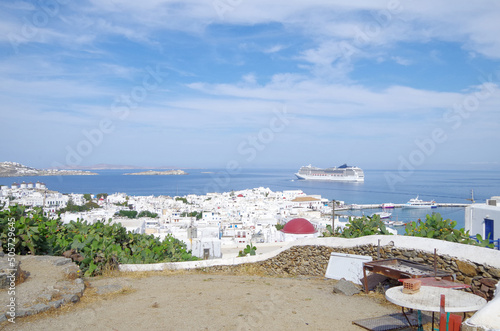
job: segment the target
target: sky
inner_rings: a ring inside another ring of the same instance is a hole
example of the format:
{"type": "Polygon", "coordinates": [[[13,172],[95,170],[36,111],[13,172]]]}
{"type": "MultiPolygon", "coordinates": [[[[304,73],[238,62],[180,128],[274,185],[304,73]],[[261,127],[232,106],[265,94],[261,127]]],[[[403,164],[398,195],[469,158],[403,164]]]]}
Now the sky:
{"type": "Polygon", "coordinates": [[[310,164],[321,167],[337,166],[345,163],[367,169],[397,169],[401,172],[425,169],[500,169],[500,19],[500,2],[496,1],[312,0],[308,1],[216,0],[161,1],[157,0],[61,0],[15,1],[0,0],[0,106],[1,134],[0,161],[12,161],[35,167],[82,167],[101,164],[189,168],[297,168],[310,164]]]}

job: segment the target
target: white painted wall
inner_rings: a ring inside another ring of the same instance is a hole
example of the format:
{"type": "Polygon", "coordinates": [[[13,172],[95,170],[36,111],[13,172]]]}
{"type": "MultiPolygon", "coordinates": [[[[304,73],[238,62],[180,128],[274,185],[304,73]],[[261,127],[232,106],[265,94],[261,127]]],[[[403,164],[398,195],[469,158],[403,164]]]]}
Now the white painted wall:
{"type": "Polygon", "coordinates": [[[378,239],[381,246],[392,245],[397,248],[406,249],[414,249],[424,251],[430,253],[434,253],[434,248],[437,248],[437,254],[444,255],[448,255],[462,260],[474,262],[500,268],[500,251],[476,246],[455,243],[433,239],[395,235],[386,236],[382,235],[373,235],[364,237],[349,239],[333,237],[325,238],[304,239],[286,244],[276,250],[257,255],[237,258],[227,258],[210,260],[167,263],[147,264],[126,264],[118,266],[121,271],[143,271],[173,269],[190,269],[207,267],[219,265],[236,265],[246,263],[252,263],[267,260],[294,246],[315,245],[344,248],[348,248],[367,244],[378,245],[378,239]]]}
{"type": "Polygon", "coordinates": [[[479,234],[485,239],[485,218],[493,220],[494,224],[494,235],[492,239],[496,239],[500,238],[500,203],[496,206],[492,206],[485,204],[474,204],[469,206],[465,208],[465,230],[470,230],[470,235],[474,235],[479,234]]]}

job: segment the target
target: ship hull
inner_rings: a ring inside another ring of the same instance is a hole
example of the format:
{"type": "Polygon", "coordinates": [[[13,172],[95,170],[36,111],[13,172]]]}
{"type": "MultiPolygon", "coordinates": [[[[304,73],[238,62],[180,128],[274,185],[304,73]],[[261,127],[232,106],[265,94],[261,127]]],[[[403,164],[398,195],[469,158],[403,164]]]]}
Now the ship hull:
{"type": "Polygon", "coordinates": [[[437,208],[437,205],[433,204],[425,205],[414,205],[406,204],[402,206],[405,208],[422,209],[428,208],[427,209],[433,208],[437,208]]]}
{"type": "Polygon", "coordinates": [[[298,179],[303,180],[327,181],[344,182],[364,182],[364,178],[360,178],[356,176],[330,176],[326,175],[324,176],[306,175],[295,173],[295,175],[298,179]]]}

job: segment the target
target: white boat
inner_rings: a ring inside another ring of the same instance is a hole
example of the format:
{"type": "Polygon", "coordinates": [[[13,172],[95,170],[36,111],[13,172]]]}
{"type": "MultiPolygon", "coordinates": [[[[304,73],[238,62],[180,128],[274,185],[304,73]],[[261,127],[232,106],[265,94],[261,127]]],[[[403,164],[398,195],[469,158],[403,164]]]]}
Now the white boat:
{"type": "Polygon", "coordinates": [[[348,166],[345,164],[338,167],[334,167],[322,169],[311,165],[301,167],[297,173],[295,173],[298,179],[307,180],[339,181],[360,182],[364,182],[364,174],[363,170],[357,167],[353,166],[348,166]]]}
{"type": "Polygon", "coordinates": [[[424,201],[418,198],[418,195],[417,197],[409,200],[403,207],[408,208],[437,208],[437,205],[435,201],[434,200],[430,201],[424,201]]]}
{"type": "Polygon", "coordinates": [[[384,212],[378,212],[371,215],[372,217],[375,215],[381,216],[380,217],[380,219],[386,219],[391,217],[392,215],[392,213],[384,212]]]}
{"type": "Polygon", "coordinates": [[[395,208],[395,207],[394,203],[384,203],[380,206],[384,209],[390,209],[395,208]]]}

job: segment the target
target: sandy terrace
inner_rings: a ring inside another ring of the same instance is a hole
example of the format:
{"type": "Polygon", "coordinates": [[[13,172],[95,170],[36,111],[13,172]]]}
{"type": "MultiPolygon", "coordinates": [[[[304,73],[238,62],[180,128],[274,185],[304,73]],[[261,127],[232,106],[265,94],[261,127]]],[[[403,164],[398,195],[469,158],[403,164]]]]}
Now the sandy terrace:
{"type": "Polygon", "coordinates": [[[388,304],[382,296],[374,294],[368,295],[361,294],[350,297],[332,293],[332,287],[335,281],[321,278],[280,278],[240,275],[215,274],[198,272],[182,272],[172,273],[164,273],[133,274],[117,277],[106,277],[90,280],[91,287],[86,290],[80,303],[66,306],[57,311],[50,311],[34,316],[17,319],[15,325],[4,325],[4,329],[27,330],[252,330],[260,329],[271,330],[364,330],[352,324],[352,320],[379,316],[400,311],[398,307],[388,304]],[[123,290],[111,295],[96,295],[94,288],[109,284],[118,284],[123,286],[123,290]]]}

